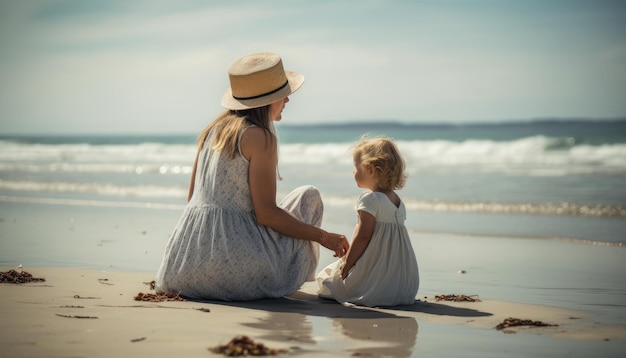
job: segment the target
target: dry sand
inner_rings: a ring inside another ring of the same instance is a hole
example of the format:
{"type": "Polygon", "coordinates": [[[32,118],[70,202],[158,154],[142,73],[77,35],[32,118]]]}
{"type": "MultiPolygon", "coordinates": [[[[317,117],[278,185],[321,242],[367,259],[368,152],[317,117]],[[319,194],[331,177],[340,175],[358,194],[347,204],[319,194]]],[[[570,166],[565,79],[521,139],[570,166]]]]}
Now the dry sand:
{"type": "Polygon", "coordinates": [[[460,348],[468,337],[481,336],[503,349],[515,342],[535,342],[524,337],[542,336],[541,341],[549,340],[559,347],[568,347],[573,342],[619,343],[612,350],[623,348],[626,337],[626,326],[596,322],[590,313],[551,307],[485,300],[478,302],[435,302],[434,297],[422,298],[413,305],[390,308],[347,307],[315,296],[315,283],[308,283],[300,290],[285,298],[243,302],[142,302],[134,300],[135,294],[152,292],[146,283],[154,279],[154,273],[126,272],[71,268],[24,268],[36,277],[45,277],[45,282],[21,284],[0,284],[0,330],[1,357],[202,357],[219,356],[207,349],[226,342],[238,335],[245,335],[272,348],[290,350],[281,356],[317,357],[360,356],[412,356],[419,352],[431,356],[447,356],[443,352],[449,351],[451,356],[473,356],[451,348],[457,341],[460,348]],[[520,327],[497,331],[494,327],[508,317],[537,320],[558,325],[554,327],[520,327]],[[428,353],[434,344],[450,347],[428,353]],[[435,341],[426,342],[434,333],[442,332],[435,341]],[[421,333],[422,327],[428,328],[426,333],[421,333]]]}

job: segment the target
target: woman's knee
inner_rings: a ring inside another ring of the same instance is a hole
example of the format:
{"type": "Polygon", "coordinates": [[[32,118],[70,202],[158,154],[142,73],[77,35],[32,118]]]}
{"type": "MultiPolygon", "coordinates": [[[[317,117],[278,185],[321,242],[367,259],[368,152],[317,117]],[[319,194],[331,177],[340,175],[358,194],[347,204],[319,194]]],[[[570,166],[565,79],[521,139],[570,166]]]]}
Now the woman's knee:
{"type": "Polygon", "coordinates": [[[321,195],[320,191],[314,186],[312,185],[303,185],[305,186],[298,187],[296,190],[300,191],[303,198],[309,200],[322,202],[321,195]]]}

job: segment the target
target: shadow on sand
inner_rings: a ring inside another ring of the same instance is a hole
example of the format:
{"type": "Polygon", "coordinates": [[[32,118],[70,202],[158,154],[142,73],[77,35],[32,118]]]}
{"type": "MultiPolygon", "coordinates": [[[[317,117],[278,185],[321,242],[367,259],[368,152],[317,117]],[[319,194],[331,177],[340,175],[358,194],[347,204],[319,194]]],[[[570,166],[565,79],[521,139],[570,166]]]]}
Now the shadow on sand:
{"type": "Polygon", "coordinates": [[[405,315],[410,312],[461,317],[485,317],[493,314],[471,309],[450,306],[443,304],[416,301],[411,305],[373,308],[340,304],[335,301],[321,298],[316,295],[297,290],[287,297],[240,302],[226,301],[200,301],[208,303],[264,311],[268,316],[249,322],[243,322],[242,326],[266,331],[257,338],[283,342],[293,345],[303,344],[314,345],[316,348],[308,348],[322,351],[339,347],[343,355],[347,352],[353,355],[406,357],[410,355],[416,343],[418,330],[417,318],[405,315]]]}
{"type": "Polygon", "coordinates": [[[491,313],[466,308],[449,306],[444,304],[424,302],[417,300],[411,305],[372,308],[352,305],[343,305],[333,300],[325,299],[313,294],[297,291],[285,297],[247,301],[231,301],[201,300],[200,302],[259,310],[271,312],[296,313],[312,316],[322,316],[332,318],[342,317],[353,318],[390,318],[399,316],[392,313],[379,310],[402,312],[411,312],[459,317],[480,317],[491,316],[491,313]]]}

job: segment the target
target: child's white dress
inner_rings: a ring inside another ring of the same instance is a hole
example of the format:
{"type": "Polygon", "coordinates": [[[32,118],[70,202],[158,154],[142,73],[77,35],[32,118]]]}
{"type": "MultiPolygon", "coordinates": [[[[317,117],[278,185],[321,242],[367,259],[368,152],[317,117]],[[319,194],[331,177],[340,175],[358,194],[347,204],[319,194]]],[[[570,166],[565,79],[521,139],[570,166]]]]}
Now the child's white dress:
{"type": "Polygon", "coordinates": [[[376,222],[372,237],[365,251],[350,271],[345,281],[341,277],[341,272],[344,265],[344,259],[339,259],[322,270],[316,277],[319,287],[318,293],[320,297],[335,299],[341,303],[349,303],[367,306],[389,306],[413,304],[418,290],[419,282],[419,274],[415,254],[411,244],[408,232],[404,224],[406,217],[406,210],[402,201],[397,208],[393,203],[384,193],[367,191],[361,194],[356,207],[356,211],[363,210],[375,216],[376,222]]]}

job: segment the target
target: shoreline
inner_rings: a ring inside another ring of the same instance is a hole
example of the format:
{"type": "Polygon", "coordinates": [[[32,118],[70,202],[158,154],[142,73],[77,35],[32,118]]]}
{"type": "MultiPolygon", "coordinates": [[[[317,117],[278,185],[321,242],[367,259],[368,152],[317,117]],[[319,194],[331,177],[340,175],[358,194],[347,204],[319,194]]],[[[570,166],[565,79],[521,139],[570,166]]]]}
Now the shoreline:
{"type": "MultiPolygon", "coordinates": [[[[184,209],[186,204],[167,202],[153,202],[108,200],[74,199],[6,195],[0,194],[0,213],[3,205],[11,206],[20,205],[30,205],[38,207],[63,207],[95,209],[124,210],[149,210],[154,213],[158,212],[162,214],[166,212],[170,213],[169,217],[177,219],[184,209]]],[[[487,237],[492,238],[517,239],[559,241],[583,245],[619,247],[626,247],[626,240],[619,241],[593,240],[570,236],[554,235],[508,234],[502,233],[455,230],[433,230],[427,226],[422,228],[409,228],[410,235],[438,235],[477,238],[487,237]]],[[[334,220],[335,215],[341,216],[347,212],[352,215],[352,209],[349,204],[347,209],[343,211],[336,207],[329,210],[325,215],[323,227],[339,228],[344,231],[349,231],[353,229],[352,224],[346,225],[345,221],[341,222],[334,220]]],[[[465,213],[452,211],[444,213],[426,210],[422,211],[416,210],[413,215],[464,215],[468,216],[477,215],[498,215],[502,213],[489,213],[471,212],[465,213]]],[[[579,215],[570,215],[558,214],[558,218],[595,218],[579,215]]],[[[0,218],[0,223],[17,219],[16,218],[0,218]]],[[[523,214],[532,217],[541,218],[546,215],[528,214],[523,214]]],[[[615,219],[621,223],[621,217],[609,217],[605,219],[615,219]]],[[[515,218],[516,214],[504,213],[508,216],[515,218]]],[[[174,227],[165,232],[169,233],[174,227]]]]}
{"type": "MultiPolygon", "coordinates": [[[[466,335],[482,337],[496,347],[512,349],[517,345],[541,341],[557,351],[569,351],[575,346],[599,347],[608,353],[621,353],[626,346],[626,326],[599,322],[596,315],[585,311],[484,299],[480,302],[437,302],[431,297],[411,305],[386,308],[348,307],[316,296],[316,283],[307,283],[299,290],[285,298],[240,302],[202,301],[151,302],[134,301],[134,296],[140,292],[151,292],[147,283],[153,279],[154,274],[142,272],[110,271],[79,268],[28,268],[24,271],[45,278],[46,282],[19,284],[0,284],[0,295],[4,301],[0,308],[2,336],[0,343],[8,356],[28,355],[53,357],[70,355],[101,356],[152,354],[159,356],[182,354],[189,357],[219,356],[207,351],[211,347],[224,344],[237,335],[245,335],[272,348],[285,349],[302,357],[346,356],[357,354],[376,356],[382,352],[397,357],[416,355],[429,346],[439,347],[441,354],[451,349],[452,357],[462,352],[459,348],[442,348],[450,342],[463,343],[466,335]],[[508,317],[537,320],[559,326],[551,327],[518,327],[498,331],[494,327],[508,317]],[[424,347],[422,335],[431,336],[439,331],[445,331],[439,338],[424,347]]],[[[472,345],[477,354],[481,347],[472,345]]]]}

